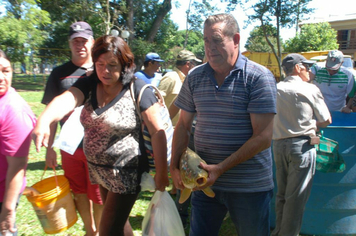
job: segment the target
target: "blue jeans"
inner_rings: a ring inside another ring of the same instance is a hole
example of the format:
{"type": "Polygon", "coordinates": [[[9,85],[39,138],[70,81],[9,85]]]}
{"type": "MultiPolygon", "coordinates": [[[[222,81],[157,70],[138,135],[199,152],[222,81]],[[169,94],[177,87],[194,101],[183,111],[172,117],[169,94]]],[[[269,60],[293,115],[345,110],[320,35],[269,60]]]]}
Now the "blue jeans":
{"type": "Polygon", "coordinates": [[[215,194],[215,198],[211,198],[207,196],[201,191],[194,191],[192,197],[192,205],[189,236],[217,236],[224,218],[228,211],[232,220],[235,225],[238,236],[268,236],[270,233],[270,224],[269,220],[270,202],[273,194],[273,190],[264,192],[250,193],[237,193],[214,190],[215,194]]]}
{"type": "Polygon", "coordinates": [[[191,195],[184,203],[180,204],[179,202],[179,199],[181,194],[181,190],[177,189],[177,195],[176,193],[175,203],[179,214],[184,228],[186,227],[188,218],[189,218],[189,208],[191,200],[191,195]]]}

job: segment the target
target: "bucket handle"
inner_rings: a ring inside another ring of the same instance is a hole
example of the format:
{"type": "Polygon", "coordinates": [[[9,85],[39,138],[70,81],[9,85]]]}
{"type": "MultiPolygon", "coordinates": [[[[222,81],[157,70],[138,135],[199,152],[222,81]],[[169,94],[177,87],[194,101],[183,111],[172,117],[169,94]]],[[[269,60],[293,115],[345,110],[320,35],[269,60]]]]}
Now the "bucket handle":
{"type": "MultiPolygon", "coordinates": [[[[57,194],[59,194],[58,190],[59,186],[57,177],[55,167],[52,167],[54,172],[55,182],[56,180],[56,184],[57,188],[56,186],[57,194]]],[[[43,172],[43,173],[41,177],[41,181],[42,181],[45,173],[48,167],[47,166],[46,164],[43,172]]]]}

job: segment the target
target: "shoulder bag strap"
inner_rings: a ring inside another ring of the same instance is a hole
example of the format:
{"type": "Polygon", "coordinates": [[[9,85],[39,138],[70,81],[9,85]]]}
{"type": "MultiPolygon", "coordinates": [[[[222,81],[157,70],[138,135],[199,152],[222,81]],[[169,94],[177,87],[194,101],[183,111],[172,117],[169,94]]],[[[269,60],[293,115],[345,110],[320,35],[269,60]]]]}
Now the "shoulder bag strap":
{"type": "Polygon", "coordinates": [[[133,80],[130,84],[130,91],[132,99],[134,102],[136,109],[137,112],[141,120],[142,118],[140,108],[140,103],[144,90],[148,87],[154,88],[155,92],[156,97],[157,95],[158,101],[162,106],[165,106],[164,99],[159,90],[156,86],[150,84],[146,84],[142,87],[136,100],[134,85],[134,81],[133,80]]]}
{"type": "MultiPolygon", "coordinates": [[[[136,109],[136,112],[140,119],[141,121],[142,119],[139,107],[139,99],[136,103],[136,97],[134,86],[134,80],[130,82],[130,94],[133,101],[134,105],[136,109]]],[[[141,89],[140,94],[142,90],[143,89],[141,89]]]]}

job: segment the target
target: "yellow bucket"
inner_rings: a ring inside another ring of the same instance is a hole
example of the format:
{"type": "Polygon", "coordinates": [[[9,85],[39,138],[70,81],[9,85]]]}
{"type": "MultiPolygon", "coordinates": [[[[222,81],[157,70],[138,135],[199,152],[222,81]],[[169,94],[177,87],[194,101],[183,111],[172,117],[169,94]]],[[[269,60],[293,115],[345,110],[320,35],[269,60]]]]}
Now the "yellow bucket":
{"type": "Polygon", "coordinates": [[[55,176],[48,178],[42,180],[32,186],[32,188],[36,189],[40,194],[32,196],[28,195],[26,196],[29,201],[32,205],[35,211],[45,233],[50,234],[55,234],[66,230],[75,224],[78,219],[74,202],[71,194],[70,189],[69,183],[65,176],[55,174],[55,176]]]}

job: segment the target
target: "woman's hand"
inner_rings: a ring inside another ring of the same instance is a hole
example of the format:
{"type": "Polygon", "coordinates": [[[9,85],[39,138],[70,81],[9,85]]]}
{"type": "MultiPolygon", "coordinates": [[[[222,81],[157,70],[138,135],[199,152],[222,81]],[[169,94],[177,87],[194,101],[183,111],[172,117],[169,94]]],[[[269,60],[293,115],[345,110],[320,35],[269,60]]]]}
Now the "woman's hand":
{"type": "Polygon", "coordinates": [[[180,170],[177,168],[172,168],[172,167],[171,165],[170,171],[173,183],[177,189],[183,190],[185,188],[181,179],[180,170]]]}
{"type": "Polygon", "coordinates": [[[36,149],[37,152],[40,152],[42,146],[46,147],[47,149],[50,135],[50,129],[49,125],[41,125],[41,123],[39,122],[37,122],[36,126],[32,132],[32,138],[34,142],[36,149]]]}
{"type": "Polygon", "coordinates": [[[166,174],[162,173],[162,171],[159,171],[158,173],[157,171],[154,177],[156,188],[156,190],[158,190],[162,192],[166,190],[164,189],[169,186],[169,181],[167,172],[166,174]]]}
{"type": "Polygon", "coordinates": [[[52,148],[47,148],[46,159],[46,166],[51,167],[49,168],[54,168],[58,166],[57,161],[57,155],[56,151],[52,148]]]}
{"type": "Polygon", "coordinates": [[[6,231],[9,231],[13,233],[16,232],[15,223],[16,216],[15,211],[16,210],[10,209],[12,210],[4,209],[4,206],[2,210],[1,208],[0,221],[0,232],[4,235],[6,235],[6,231]]]}

